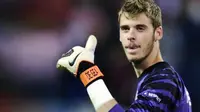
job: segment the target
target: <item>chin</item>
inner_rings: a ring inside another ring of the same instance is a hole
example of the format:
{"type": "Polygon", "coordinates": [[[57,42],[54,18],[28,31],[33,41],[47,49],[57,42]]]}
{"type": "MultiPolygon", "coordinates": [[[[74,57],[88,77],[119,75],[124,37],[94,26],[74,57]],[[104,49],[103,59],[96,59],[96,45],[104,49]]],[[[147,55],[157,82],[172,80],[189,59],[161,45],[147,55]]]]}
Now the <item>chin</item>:
{"type": "Polygon", "coordinates": [[[138,64],[142,62],[143,58],[136,57],[132,58],[134,57],[130,57],[129,59],[128,57],[128,61],[135,64],[138,64]]]}
{"type": "Polygon", "coordinates": [[[135,62],[139,60],[138,58],[128,58],[128,61],[131,62],[135,62]]]}

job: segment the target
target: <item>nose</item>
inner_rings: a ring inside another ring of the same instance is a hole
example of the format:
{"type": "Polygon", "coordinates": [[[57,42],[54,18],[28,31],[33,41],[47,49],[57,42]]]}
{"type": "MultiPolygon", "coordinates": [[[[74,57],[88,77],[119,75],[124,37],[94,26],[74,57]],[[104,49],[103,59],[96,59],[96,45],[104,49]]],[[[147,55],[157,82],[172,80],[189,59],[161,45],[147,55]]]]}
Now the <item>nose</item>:
{"type": "Polygon", "coordinates": [[[135,40],[135,37],[131,36],[132,37],[128,37],[127,40],[131,41],[135,40]]]}
{"type": "Polygon", "coordinates": [[[127,35],[127,40],[132,41],[136,39],[135,36],[134,32],[132,31],[130,31],[127,35]]]}

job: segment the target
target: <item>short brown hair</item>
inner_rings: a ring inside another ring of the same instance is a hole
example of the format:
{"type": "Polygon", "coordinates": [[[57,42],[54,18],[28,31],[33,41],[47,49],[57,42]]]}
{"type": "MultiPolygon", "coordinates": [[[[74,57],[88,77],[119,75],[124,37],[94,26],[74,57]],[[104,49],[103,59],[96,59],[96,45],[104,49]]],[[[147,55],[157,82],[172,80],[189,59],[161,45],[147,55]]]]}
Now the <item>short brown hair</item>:
{"type": "Polygon", "coordinates": [[[124,13],[128,13],[129,18],[132,18],[137,15],[141,13],[145,13],[147,17],[151,19],[153,27],[154,27],[154,29],[160,26],[162,26],[162,22],[161,11],[160,7],[153,1],[155,0],[125,0],[125,2],[122,6],[119,12],[119,15],[118,20],[120,20],[121,15],[124,13]]]}

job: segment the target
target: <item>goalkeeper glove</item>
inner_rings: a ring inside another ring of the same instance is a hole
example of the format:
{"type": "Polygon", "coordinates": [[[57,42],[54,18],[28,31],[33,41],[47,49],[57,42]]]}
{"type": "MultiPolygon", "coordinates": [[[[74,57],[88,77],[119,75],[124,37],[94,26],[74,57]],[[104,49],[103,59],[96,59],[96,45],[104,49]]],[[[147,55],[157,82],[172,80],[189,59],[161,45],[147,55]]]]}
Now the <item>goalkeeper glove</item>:
{"type": "Polygon", "coordinates": [[[94,54],[97,43],[97,40],[95,36],[91,35],[92,36],[89,36],[88,40],[87,40],[85,48],[78,46],[76,46],[71,49],[66,53],[62,55],[62,58],[58,60],[57,64],[57,68],[64,68],[66,69],[73,74],[75,75],[73,76],[80,78],[80,79],[84,85],[85,86],[87,86],[98,79],[103,77],[103,75],[99,69],[94,63],[94,54]]]}

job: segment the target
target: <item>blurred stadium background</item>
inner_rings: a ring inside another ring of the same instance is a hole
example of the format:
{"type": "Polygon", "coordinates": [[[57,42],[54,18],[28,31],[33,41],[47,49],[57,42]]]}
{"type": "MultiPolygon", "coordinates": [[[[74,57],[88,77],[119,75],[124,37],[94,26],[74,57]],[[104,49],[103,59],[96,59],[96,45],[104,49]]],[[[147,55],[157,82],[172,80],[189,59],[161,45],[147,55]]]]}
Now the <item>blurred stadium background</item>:
{"type": "MultiPolygon", "coordinates": [[[[95,61],[105,75],[105,81],[112,94],[120,104],[127,108],[133,98],[136,85],[136,77],[131,66],[128,62],[121,47],[119,40],[117,14],[122,0],[0,0],[0,112],[94,112],[93,107],[88,97],[86,90],[80,82],[71,75],[65,72],[56,70],[56,63],[60,56],[71,48],[76,45],[84,46],[88,36],[92,34],[96,35],[98,39],[98,44],[96,52],[95,61]]],[[[161,47],[164,59],[173,65],[181,75],[185,82],[191,96],[193,109],[194,112],[200,112],[200,88],[199,84],[200,76],[200,46],[199,42],[200,18],[200,0],[156,0],[162,9],[163,15],[164,38],[161,42],[161,47]]]]}

